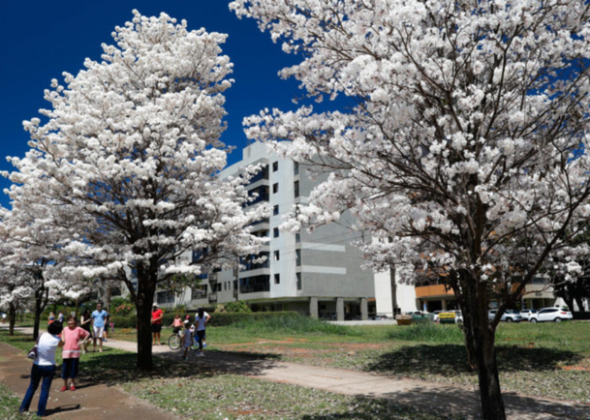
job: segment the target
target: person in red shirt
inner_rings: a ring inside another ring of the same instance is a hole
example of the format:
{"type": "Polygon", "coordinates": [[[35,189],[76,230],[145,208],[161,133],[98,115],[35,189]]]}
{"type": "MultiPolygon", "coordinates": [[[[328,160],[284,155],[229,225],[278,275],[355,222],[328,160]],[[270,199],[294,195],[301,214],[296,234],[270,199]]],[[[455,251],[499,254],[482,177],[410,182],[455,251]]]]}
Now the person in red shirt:
{"type": "Polygon", "coordinates": [[[151,322],[152,324],[153,341],[152,345],[156,344],[161,345],[160,333],[161,333],[162,326],[163,310],[159,309],[157,303],[153,303],[152,316],[151,322]]]}

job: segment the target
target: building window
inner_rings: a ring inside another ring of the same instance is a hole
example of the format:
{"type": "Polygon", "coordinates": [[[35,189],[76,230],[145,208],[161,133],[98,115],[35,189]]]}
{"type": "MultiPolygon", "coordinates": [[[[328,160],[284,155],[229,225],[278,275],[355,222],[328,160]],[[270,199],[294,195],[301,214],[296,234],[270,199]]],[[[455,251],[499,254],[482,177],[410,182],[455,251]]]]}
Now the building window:
{"type": "Polygon", "coordinates": [[[274,274],[274,283],[276,284],[280,284],[280,274],[274,274]]]}
{"type": "Polygon", "coordinates": [[[191,290],[191,298],[192,300],[203,299],[207,297],[208,289],[207,283],[193,287],[191,290]]]}
{"type": "Polygon", "coordinates": [[[300,243],[301,241],[301,235],[300,233],[296,233],[295,235],[295,239],[296,243],[300,243]]]}
{"type": "Polygon", "coordinates": [[[279,213],[279,205],[275,205],[274,207],[273,205],[273,215],[278,215],[279,213]]]}
{"type": "Polygon", "coordinates": [[[279,261],[280,259],[280,251],[276,250],[278,251],[274,251],[274,261],[279,261]]]}
{"type": "Polygon", "coordinates": [[[158,292],[157,295],[157,301],[159,304],[163,304],[174,303],[175,299],[175,295],[174,292],[170,291],[165,291],[163,292],[158,292]]]}
{"type": "Polygon", "coordinates": [[[299,181],[295,181],[294,184],[294,196],[295,198],[299,197],[300,194],[299,189],[299,181]]]}
{"type": "Polygon", "coordinates": [[[273,172],[279,171],[278,170],[278,161],[274,161],[276,162],[273,162],[272,167],[273,172]]]}
{"type": "Polygon", "coordinates": [[[301,250],[297,249],[296,252],[296,265],[299,266],[301,265],[301,250]]]}
{"type": "Polygon", "coordinates": [[[278,189],[279,185],[278,183],[274,183],[272,189],[273,187],[273,193],[278,193],[278,189]]]}
{"type": "Polygon", "coordinates": [[[294,175],[299,175],[299,164],[298,162],[294,162],[294,175]]]}
{"type": "Polygon", "coordinates": [[[296,273],[297,286],[297,290],[302,290],[302,277],[300,272],[296,273]]]}

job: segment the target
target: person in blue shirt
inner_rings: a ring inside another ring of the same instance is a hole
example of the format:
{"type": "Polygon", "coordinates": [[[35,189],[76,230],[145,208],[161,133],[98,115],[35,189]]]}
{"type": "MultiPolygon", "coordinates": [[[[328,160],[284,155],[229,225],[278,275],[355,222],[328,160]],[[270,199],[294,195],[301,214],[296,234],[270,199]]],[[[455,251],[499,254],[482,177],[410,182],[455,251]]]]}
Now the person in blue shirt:
{"type": "Polygon", "coordinates": [[[94,335],[93,336],[93,349],[95,353],[96,351],[97,338],[99,341],[99,351],[102,352],[103,337],[105,325],[105,321],[108,317],[108,313],[102,309],[102,303],[97,303],[96,310],[92,312],[91,317],[94,335]]]}

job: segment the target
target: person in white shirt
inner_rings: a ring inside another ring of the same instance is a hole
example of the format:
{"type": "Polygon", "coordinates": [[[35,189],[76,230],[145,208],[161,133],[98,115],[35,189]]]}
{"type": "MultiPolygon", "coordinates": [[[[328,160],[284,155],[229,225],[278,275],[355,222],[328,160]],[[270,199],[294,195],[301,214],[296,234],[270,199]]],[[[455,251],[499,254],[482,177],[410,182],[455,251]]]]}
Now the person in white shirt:
{"type": "Polygon", "coordinates": [[[45,415],[46,408],[52,381],[56,370],[55,354],[58,347],[62,347],[64,343],[60,336],[63,329],[62,323],[55,321],[47,327],[47,333],[43,333],[39,338],[37,346],[37,356],[34,361],[31,371],[31,378],[30,383],[20,407],[19,412],[25,412],[29,410],[31,402],[40,382],[42,381],[41,393],[39,398],[37,416],[42,417],[45,415]]]}
{"type": "Polygon", "coordinates": [[[199,308],[196,316],[195,317],[195,323],[196,335],[195,340],[198,342],[199,346],[197,353],[197,356],[204,356],[203,350],[205,337],[206,325],[211,318],[209,314],[205,312],[203,308],[199,308]]]}

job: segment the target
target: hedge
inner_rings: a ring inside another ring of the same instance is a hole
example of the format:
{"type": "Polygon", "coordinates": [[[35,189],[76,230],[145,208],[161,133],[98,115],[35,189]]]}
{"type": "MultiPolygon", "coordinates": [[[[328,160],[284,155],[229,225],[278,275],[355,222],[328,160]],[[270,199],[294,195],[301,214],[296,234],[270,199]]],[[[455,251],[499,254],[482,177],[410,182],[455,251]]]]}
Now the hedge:
{"type": "MultiPolygon", "coordinates": [[[[213,327],[230,325],[241,321],[250,320],[258,320],[272,318],[280,318],[284,317],[295,318],[300,316],[297,312],[291,311],[286,311],[282,312],[272,312],[242,313],[211,313],[211,318],[208,325],[213,327]]],[[[114,323],[115,328],[135,328],[137,323],[135,314],[124,316],[110,316],[110,322],[114,323]]],[[[162,322],[166,327],[172,324],[175,314],[165,312],[162,322]]],[[[195,314],[191,312],[190,317],[192,323],[194,320],[195,314]]]]}

